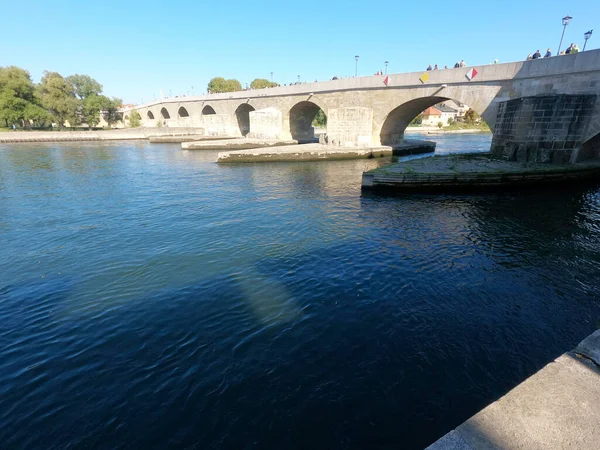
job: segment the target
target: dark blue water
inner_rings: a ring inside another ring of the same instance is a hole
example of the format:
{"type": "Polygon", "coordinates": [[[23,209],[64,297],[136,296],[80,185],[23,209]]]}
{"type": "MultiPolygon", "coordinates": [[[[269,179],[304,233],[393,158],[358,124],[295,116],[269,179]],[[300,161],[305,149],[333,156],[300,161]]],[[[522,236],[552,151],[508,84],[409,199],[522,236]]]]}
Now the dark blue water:
{"type": "MultiPolygon", "coordinates": [[[[361,172],[388,160],[259,164],[217,166],[215,151],[182,152],[177,144],[152,146],[141,141],[106,144],[85,143],[0,146],[0,447],[9,449],[120,448],[330,449],[423,448],[595,330],[600,321],[600,187],[515,194],[460,196],[360,196],[361,172]]],[[[440,152],[488,149],[489,136],[436,136],[440,152]]]]}

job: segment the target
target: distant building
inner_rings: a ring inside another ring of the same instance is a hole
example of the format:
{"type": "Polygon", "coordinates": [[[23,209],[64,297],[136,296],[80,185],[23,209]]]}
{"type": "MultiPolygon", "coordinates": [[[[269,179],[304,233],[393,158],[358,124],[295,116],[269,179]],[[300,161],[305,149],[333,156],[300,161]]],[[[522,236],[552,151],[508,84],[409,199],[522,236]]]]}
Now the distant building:
{"type": "Polygon", "coordinates": [[[422,114],[422,126],[439,126],[440,121],[446,127],[449,123],[449,119],[453,119],[450,122],[456,119],[458,112],[456,109],[440,104],[427,108],[422,114]]]}
{"type": "Polygon", "coordinates": [[[463,103],[453,100],[448,100],[441,103],[442,106],[446,106],[454,109],[458,112],[456,117],[463,117],[465,114],[470,108],[469,106],[463,103]]]}

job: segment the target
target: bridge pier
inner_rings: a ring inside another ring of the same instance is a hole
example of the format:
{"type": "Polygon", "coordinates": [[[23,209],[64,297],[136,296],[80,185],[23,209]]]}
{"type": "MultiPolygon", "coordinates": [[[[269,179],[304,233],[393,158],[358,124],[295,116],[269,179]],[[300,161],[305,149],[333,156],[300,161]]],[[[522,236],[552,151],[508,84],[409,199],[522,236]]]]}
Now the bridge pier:
{"type": "Polygon", "coordinates": [[[577,162],[577,151],[583,143],[594,109],[597,95],[544,95],[511,100],[498,103],[498,113],[492,143],[492,155],[509,161],[563,164],[570,162],[577,162]]]}

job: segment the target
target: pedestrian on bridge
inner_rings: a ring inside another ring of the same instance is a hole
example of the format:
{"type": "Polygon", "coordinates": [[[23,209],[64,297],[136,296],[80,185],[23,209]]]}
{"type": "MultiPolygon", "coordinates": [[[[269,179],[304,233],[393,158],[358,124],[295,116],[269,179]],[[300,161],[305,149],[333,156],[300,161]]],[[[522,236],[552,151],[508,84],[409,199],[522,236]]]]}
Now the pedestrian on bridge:
{"type": "Polygon", "coordinates": [[[533,54],[532,59],[535,60],[541,58],[541,54],[539,49],[533,54]]]}
{"type": "Polygon", "coordinates": [[[547,58],[552,56],[551,50],[552,49],[548,48],[546,54],[545,53],[544,58],[547,58]]]}
{"type": "Polygon", "coordinates": [[[461,60],[460,66],[461,68],[466,67],[466,62],[463,60],[465,59],[461,60]]]}

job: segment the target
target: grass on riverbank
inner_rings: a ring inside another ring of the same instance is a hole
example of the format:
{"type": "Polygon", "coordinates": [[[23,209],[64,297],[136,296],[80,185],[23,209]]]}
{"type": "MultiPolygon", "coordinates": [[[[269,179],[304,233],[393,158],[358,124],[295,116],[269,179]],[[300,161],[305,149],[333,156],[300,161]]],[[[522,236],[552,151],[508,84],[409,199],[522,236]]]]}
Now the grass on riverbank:
{"type": "Polygon", "coordinates": [[[455,122],[447,126],[442,128],[442,130],[447,131],[464,130],[468,129],[469,130],[476,130],[484,132],[491,132],[490,127],[484,122],[482,121],[478,123],[472,123],[470,124],[462,122],[455,122]]]}
{"type": "Polygon", "coordinates": [[[431,131],[438,130],[442,132],[447,131],[472,130],[483,132],[491,132],[490,127],[483,121],[479,123],[473,123],[455,122],[449,125],[445,126],[441,128],[432,126],[410,125],[406,128],[409,128],[415,130],[422,128],[427,131],[431,131]]]}

